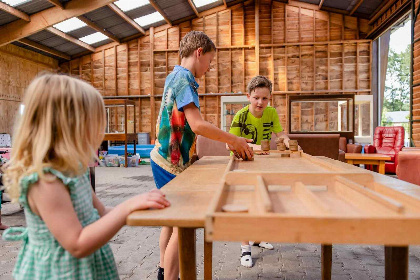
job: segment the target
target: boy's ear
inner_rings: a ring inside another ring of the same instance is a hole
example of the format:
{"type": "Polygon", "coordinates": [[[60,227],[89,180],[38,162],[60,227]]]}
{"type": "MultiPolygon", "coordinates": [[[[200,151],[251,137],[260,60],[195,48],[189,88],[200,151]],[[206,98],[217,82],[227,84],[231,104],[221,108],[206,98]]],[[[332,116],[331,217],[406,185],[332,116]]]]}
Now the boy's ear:
{"type": "Polygon", "coordinates": [[[200,46],[197,50],[197,54],[198,56],[202,55],[203,51],[203,50],[200,46]]]}

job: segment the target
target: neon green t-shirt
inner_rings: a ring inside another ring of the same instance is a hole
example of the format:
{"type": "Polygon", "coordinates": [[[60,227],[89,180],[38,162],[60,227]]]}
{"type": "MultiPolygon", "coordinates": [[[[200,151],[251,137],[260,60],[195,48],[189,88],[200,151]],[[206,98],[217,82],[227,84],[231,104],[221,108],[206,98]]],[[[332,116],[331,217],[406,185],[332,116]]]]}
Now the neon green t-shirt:
{"type": "Polygon", "coordinates": [[[281,124],[280,124],[278,115],[274,107],[268,106],[264,109],[263,114],[261,118],[255,118],[249,110],[249,104],[247,106],[238,111],[234,117],[229,132],[237,136],[242,137],[249,139],[253,139],[253,144],[260,145],[262,140],[271,140],[271,136],[273,132],[276,133],[283,131],[281,124]]]}

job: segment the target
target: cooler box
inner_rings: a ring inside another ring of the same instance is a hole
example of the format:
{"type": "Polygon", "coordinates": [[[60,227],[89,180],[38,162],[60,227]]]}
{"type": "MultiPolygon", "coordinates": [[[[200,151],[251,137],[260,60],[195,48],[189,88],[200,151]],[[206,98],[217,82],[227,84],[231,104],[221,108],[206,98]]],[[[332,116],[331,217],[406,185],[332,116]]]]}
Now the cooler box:
{"type": "MultiPolygon", "coordinates": [[[[154,147],[154,145],[136,145],[136,151],[140,156],[140,158],[150,158],[150,153],[151,151],[154,147]]],[[[120,145],[116,146],[112,146],[108,147],[108,154],[116,154],[122,156],[124,155],[125,150],[125,146],[123,145],[120,145]]],[[[131,145],[127,145],[127,152],[133,154],[134,152],[134,146],[132,143],[131,145]]]]}

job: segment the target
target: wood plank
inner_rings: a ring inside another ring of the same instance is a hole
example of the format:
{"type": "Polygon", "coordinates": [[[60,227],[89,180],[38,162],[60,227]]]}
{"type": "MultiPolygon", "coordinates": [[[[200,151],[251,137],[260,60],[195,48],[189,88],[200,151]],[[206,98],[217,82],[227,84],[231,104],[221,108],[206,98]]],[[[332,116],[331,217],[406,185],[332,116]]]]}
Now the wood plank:
{"type": "Polygon", "coordinates": [[[331,212],[330,207],[323,202],[311,191],[301,182],[296,182],[293,187],[294,192],[296,193],[301,200],[312,209],[314,210],[314,213],[321,214],[331,214],[331,212]]]}
{"type": "Polygon", "coordinates": [[[62,3],[58,0],[47,0],[47,1],[56,6],[62,8],[60,9],[65,9],[65,4],[62,3]]]}
{"type": "Polygon", "coordinates": [[[331,280],[332,262],[332,245],[328,244],[322,244],[321,247],[321,279],[324,280],[331,280]]]}
{"type": "Polygon", "coordinates": [[[154,81],[154,55],[153,51],[154,47],[154,37],[155,33],[154,31],[154,27],[150,27],[150,36],[150,76],[151,87],[150,106],[151,110],[150,119],[151,117],[150,122],[151,127],[150,129],[151,133],[151,137],[150,138],[154,141],[156,138],[156,133],[155,129],[156,125],[155,108],[155,96],[154,98],[155,93],[154,86],[155,88],[154,81]]]}
{"type": "Polygon", "coordinates": [[[18,42],[42,51],[56,56],[67,60],[71,60],[71,56],[62,52],[50,48],[38,43],[25,38],[21,38],[23,39],[18,40],[18,42]]]}
{"type": "Polygon", "coordinates": [[[363,2],[365,0],[358,0],[358,1],[354,6],[351,11],[350,10],[349,16],[352,16],[353,14],[359,7],[363,2]]]}
{"type": "Polygon", "coordinates": [[[256,194],[257,200],[259,203],[258,208],[259,206],[260,213],[265,213],[274,211],[273,210],[273,206],[268,192],[267,185],[266,185],[262,176],[258,175],[257,177],[256,194]]]}
{"type": "Polygon", "coordinates": [[[144,35],[146,35],[146,33],[143,28],[132,19],[126,15],[123,11],[114,4],[112,3],[111,3],[107,5],[110,8],[122,18],[127,22],[141,33],[144,35]]]}
{"type": "Polygon", "coordinates": [[[30,22],[31,20],[29,15],[23,12],[18,10],[13,7],[8,5],[8,4],[1,2],[0,3],[0,10],[5,11],[5,12],[21,19],[27,22],[30,22]]]}
{"type": "Polygon", "coordinates": [[[408,280],[409,256],[409,251],[408,246],[385,246],[385,280],[408,280]]]}
{"type": "Polygon", "coordinates": [[[156,10],[157,11],[159,12],[168,24],[172,26],[173,24],[172,22],[163,10],[155,0],[149,0],[149,2],[156,10]]]}
{"type": "Polygon", "coordinates": [[[92,0],[88,1],[84,0],[73,0],[68,2],[64,10],[59,7],[53,7],[31,15],[31,21],[27,22],[23,20],[18,20],[2,26],[0,28],[0,46],[2,46],[12,42],[31,35],[53,25],[63,21],[89,12],[97,9],[115,1],[116,0],[92,0]]]}
{"type": "Polygon", "coordinates": [[[195,4],[191,1],[193,0],[188,0],[188,2],[190,6],[198,18],[200,17],[199,11],[198,13],[196,6],[195,8],[195,4]]]}
{"type": "Polygon", "coordinates": [[[179,254],[180,276],[181,279],[196,279],[196,236],[194,228],[184,228],[180,227],[178,230],[179,254]]]}
{"type": "Polygon", "coordinates": [[[114,42],[121,43],[120,39],[119,39],[114,35],[110,32],[98,26],[97,24],[90,20],[86,17],[82,15],[83,16],[78,16],[77,18],[85,23],[90,27],[95,30],[103,34],[113,40],[114,42]]]}
{"type": "Polygon", "coordinates": [[[320,0],[320,2],[318,6],[320,10],[322,8],[324,1],[325,0],[320,0]]]}
{"type": "Polygon", "coordinates": [[[92,52],[95,52],[95,48],[88,44],[79,40],[79,39],[73,37],[53,27],[47,27],[46,30],[53,34],[58,36],[77,45],[86,49],[92,52]]]}

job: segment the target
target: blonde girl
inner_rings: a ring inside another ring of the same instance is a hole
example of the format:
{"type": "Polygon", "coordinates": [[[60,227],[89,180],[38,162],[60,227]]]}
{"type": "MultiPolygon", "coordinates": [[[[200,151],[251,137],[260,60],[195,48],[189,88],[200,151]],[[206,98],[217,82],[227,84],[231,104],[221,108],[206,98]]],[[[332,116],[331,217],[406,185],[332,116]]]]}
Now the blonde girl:
{"type": "Polygon", "coordinates": [[[125,223],[127,215],[134,210],[153,208],[164,208],[170,205],[161,192],[155,190],[132,198],[112,209],[105,208],[91,189],[87,171],[88,164],[95,158],[95,151],[99,146],[103,138],[105,129],[105,110],[101,96],[93,87],[84,82],[64,75],[46,74],[35,79],[26,90],[24,101],[25,109],[14,135],[12,158],[5,169],[5,186],[13,201],[18,201],[24,206],[27,228],[10,228],[5,231],[3,237],[7,240],[23,240],[23,245],[18,256],[13,275],[15,279],[119,279],[112,251],[107,243],[125,223]]]}

